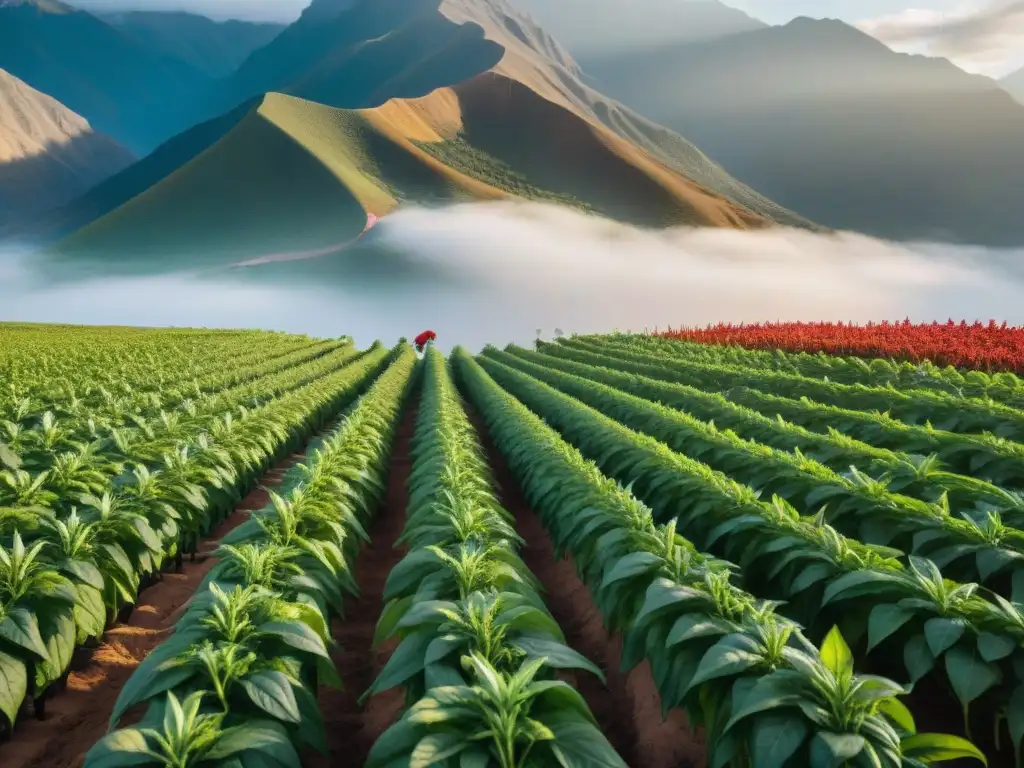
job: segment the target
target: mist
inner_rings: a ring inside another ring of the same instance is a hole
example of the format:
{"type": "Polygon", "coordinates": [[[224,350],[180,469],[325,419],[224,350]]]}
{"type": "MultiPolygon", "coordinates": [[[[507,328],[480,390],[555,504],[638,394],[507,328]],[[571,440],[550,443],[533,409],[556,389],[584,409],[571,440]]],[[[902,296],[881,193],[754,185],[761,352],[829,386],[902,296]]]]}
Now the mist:
{"type": "Polygon", "coordinates": [[[72,283],[41,285],[33,267],[37,255],[11,250],[0,254],[0,320],[158,326],[265,328],[321,336],[352,335],[361,346],[379,338],[389,344],[429,328],[438,334],[438,346],[446,351],[458,343],[476,351],[486,344],[531,343],[540,329],[544,339],[556,332],[603,332],[731,321],[830,320],[846,321],[979,319],[1024,324],[1024,252],[928,244],[899,244],[848,233],[825,235],[785,228],[757,231],[688,228],[644,230],[557,207],[528,203],[472,203],[440,209],[406,209],[380,220],[357,259],[370,266],[375,253],[389,255],[374,280],[342,279],[325,267],[345,254],[250,267],[132,278],[104,275],[72,283]]]}

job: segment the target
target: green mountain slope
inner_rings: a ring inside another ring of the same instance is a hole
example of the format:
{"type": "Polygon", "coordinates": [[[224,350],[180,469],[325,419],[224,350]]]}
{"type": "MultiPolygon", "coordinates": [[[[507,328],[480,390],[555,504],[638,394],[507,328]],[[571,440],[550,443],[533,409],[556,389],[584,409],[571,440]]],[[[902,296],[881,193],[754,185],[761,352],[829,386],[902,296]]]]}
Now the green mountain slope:
{"type": "Polygon", "coordinates": [[[286,25],[275,23],[257,23],[237,20],[215,21],[195,13],[162,11],[131,11],[99,14],[100,18],[148,50],[180,59],[202,73],[215,78],[227,77],[256,49],[265,45],[284,29],[286,25]]]}
{"type": "Polygon", "coordinates": [[[77,197],[92,186],[134,162],[132,153],[107,136],[93,131],[88,122],[54,99],[34,89],[5,71],[0,69],[0,228],[17,223],[27,217],[77,197]]]}
{"type": "Polygon", "coordinates": [[[674,171],[762,217],[797,226],[812,226],[809,221],[779,206],[733,178],[682,137],[638,115],[584,83],[578,65],[550,34],[504,0],[314,0],[302,17],[262,49],[257,50],[221,88],[214,102],[219,108],[268,91],[279,91],[343,108],[371,108],[394,98],[416,98],[490,70],[521,84],[545,98],[637,145],[674,171]]]}
{"type": "Polygon", "coordinates": [[[900,239],[935,239],[1010,247],[1024,243],[1024,222],[1018,203],[1024,180],[1024,109],[989,79],[964,73],[947,61],[894,53],[876,40],[840,22],[799,19],[787,25],[735,35],[711,42],[646,51],[620,57],[591,72],[599,87],[654,120],[689,137],[733,175],[782,205],[825,225],[900,239]]]}
{"type": "Polygon", "coordinates": [[[88,120],[96,130],[108,134],[138,154],[145,154],[159,143],[187,126],[182,117],[184,106],[210,85],[207,77],[184,62],[143,46],[97,18],[54,0],[0,0],[0,67],[62,103],[88,120]]]}
{"type": "MultiPolygon", "coordinates": [[[[449,89],[439,89],[419,100],[392,100],[382,107],[365,110],[340,110],[282,94],[269,94],[246,112],[221,137],[161,181],[66,238],[48,252],[52,262],[65,277],[74,265],[144,271],[212,267],[240,261],[342,247],[361,233],[370,215],[385,216],[407,200],[424,203],[517,198],[556,202],[647,225],[686,224],[742,228],[766,226],[768,221],[682,178],[606,128],[596,126],[520,84],[495,73],[486,73],[449,89]]],[[[196,146],[185,135],[178,139],[182,146],[196,146]]]]}

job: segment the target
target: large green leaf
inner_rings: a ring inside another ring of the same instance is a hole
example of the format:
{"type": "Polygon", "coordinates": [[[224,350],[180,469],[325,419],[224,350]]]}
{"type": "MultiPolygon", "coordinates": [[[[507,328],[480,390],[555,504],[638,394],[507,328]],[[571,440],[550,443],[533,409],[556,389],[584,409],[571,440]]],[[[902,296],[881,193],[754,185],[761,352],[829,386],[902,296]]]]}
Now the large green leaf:
{"type": "Polygon", "coordinates": [[[865,738],[857,734],[843,733],[836,733],[828,731],[818,731],[811,742],[811,763],[814,768],[838,768],[854,758],[861,752],[865,744],[865,738]]]}
{"type": "Polygon", "coordinates": [[[967,758],[974,758],[987,765],[987,759],[983,753],[969,741],[958,736],[946,734],[935,734],[929,733],[910,736],[901,741],[901,750],[905,756],[928,763],[967,758]]]}
{"type": "Polygon", "coordinates": [[[322,639],[313,629],[303,622],[298,621],[288,622],[275,621],[259,625],[258,632],[277,636],[286,644],[292,648],[322,657],[329,658],[327,649],[322,639]]]}
{"type": "Polygon", "coordinates": [[[752,768],[778,768],[787,762],[806,740],[809,730],[805,720],[799,715],[770,714],[759,717],[755,722],[751,735],[752,768]]]}
{"type": "Polygon", "coordinates": [[[820,650],[821,659],[825,666],[839,679],[853,674],[853,658],[850,650],[837,627],[833,627],[825,638],[820,650]]]}
{"type": "Polygon", "coordinates": [[[154,756],[142,731],[135,728],[127,728],[109,733],[93,746],[86,755],[84,768],[120,768],[124,766],[155,764],[154,756]]]}
{"type": "Polygon", "coordinates": [[[892,604],[882,604],[874,607],[869,615],[868,624],[868,651],[871,650],[899,629],[915,615],[912,611],[892,604]]]}
{"type": "Polygon", "coordinates": [[[753,642],[741,635],[730,635],[721,639],[705,653],[689,686],[688,690],[709,680],[729,675],[738,675],[760,663],[762,659],[753,642]]]}
{"type": "Polygon", "coordinates": [[[25,663],[17,657],[0,650],[0,710],[12,725],[15,722],[19,709],[27,694],[28,686],[28,677],[25,663]]]}
{"type": "Polygon", "coordinates": [[[264,670],[248,676],[241,681],[242,686],[254,704],[278,720],[291,723],[300,723],[300,710],[290,681],[282,672],[275,670],[264,670]]]}
{"type": "Polygon", "coordinates": [[[425,736],[417,743],[409,758],[409,768],[427,768],[440,764],[470,746],[472,742],[464,735],[457,733],[438,733],[425,736]]]}
{"type": "Polygon", "coordinates": [[[246,751],[261,753],[287,768],[301,768],[301,761],[285,729],[276,722],[264,720],[251,720],[241,725],[230,728],[223,732],[215,745],[206,756],[206,760],[221,760],[246,751]]]}
{"type": "Polygon", "coordinates": [[[998,668],[984,661],[980,656],[958,647],[950,650],[945,657],[946,670],[953,689],[962,705],[966,706],[992,687],[1000,682],[1002,676],[998,668]]]}
{"type": "Polygon", "coordinates": [[[587,658],[573,649],[562,643],[548,639],[532,637],[522,637],[514,640],[513,644],[521,648],[527,655],[527,659],[544,658],[546,665],[555,668],[563,668],[584,669],[593,673],[604,682],[605,678],[600,669],[587,658]]]}
{"type": "Polygon", "coordinates": [[[568,721],[548,725],[555,736],[552,749],[563,768],[626,768],[626,764],[599,730],[589,723],[568,721]]]}
{"type": "Polygon", "coordinates": [[[924,629],[925,635],[930,651],[935,658],[939,657],[959,640],[966,628],[966,622],[961,619],[950,619],[938,617],[927,620],[924,629]]]}
{"type": "Polygon", "coordinates": [[[46,645],[41,636],[36,616],[25,608],[16,608],[8,613],[0,623],[0,637],[19,647],[24,649],[44,660],[48,660],[48,651],[46,645]]]}

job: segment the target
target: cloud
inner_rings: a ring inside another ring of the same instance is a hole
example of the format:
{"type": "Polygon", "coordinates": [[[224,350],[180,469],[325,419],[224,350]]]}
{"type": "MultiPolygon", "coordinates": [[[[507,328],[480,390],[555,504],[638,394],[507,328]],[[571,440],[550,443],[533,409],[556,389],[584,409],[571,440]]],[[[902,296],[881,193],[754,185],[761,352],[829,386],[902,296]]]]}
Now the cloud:
{"type": "MultiPolygon", "coordinates": [[[[854,234],[823,235],[788,229],[748,232],[718,229],[643,230],[559,208],[533,204],[464,204],[440,210],[408,209],[384,218],[375,229],[375,239],[408,263],[389,261],[372,282],[339,278],[316,259],[258,266],[207,277],[104,278],[61,286],[27,287],[34,259],[0,261],[0,320],[117,324],[268,328],[325,336],[352,335],[362,346],[378,338],[390,343],[429,328],[437,332],[442,350],[459,343],[476,350],[486,344],[531,343],[539,327],[549,339],[555,328],[575,333],[760,320],[893,320],[997,319],[1024,325],[1024,253],[935,245],[906,246],[854,234]],[[423,279],[431,274],[457,275],[456,281],[423,279]],[[281,281],[281,270],[296,279],[281,281]]],[[[352,261],[367,259],[373,254],[361,250],[352,261]]]]}
{"type": "Polygon", "coordinates": [[[898,50],[946,57],[968,70],[998,77],[1009,73],[1024,63],[1024,0],[995,0],[983,5],[964,5],[952,10],[944,11],[911,8],[896,14],[883,16],[858,22],[859,28],[898,50]]]}

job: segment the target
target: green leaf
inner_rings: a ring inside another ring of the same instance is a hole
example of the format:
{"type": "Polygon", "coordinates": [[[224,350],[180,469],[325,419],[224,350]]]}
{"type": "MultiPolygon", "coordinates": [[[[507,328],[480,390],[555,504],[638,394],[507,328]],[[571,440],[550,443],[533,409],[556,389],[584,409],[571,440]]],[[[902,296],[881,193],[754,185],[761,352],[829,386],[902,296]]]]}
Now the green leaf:
{"type": "Polygon", "coordinates": [[[0,637],[19,647],[29,651],[43,660],[48,660],[49,656],[46,646],[40,634],[37,620],[34,614],[23,608],[16,608],[8,613],[0,623],[0,637]]]}
{"type": "Polygon", "coordinates": [[[566,721],[548,724],[555,737],[551,747],[562,768],[627,768],[626,764],[599,730],[589,723],[576,721],[566,721]]]}
{"type": "Polygon", "coordinates": [[[470,742],[457,733],[439,733],[425,736],[416,745],[409,759],[409,768],[427,768],[441,764],[448,758],[457,754],[469,746],[470,742]]]}
{"type": "Polygon", "coordinates": [[[864,737],[857,734],[837,733],[826,731],[819,731],[811,741],[811,764],[816,768],[837,768],[855,757],[863,750],[865,743],[864,737]]]}
{"type": "Polygon", "coordinates": [[[917,635],[910,640],[904,648],[904,663],[911,677],[911,682],[915,683],[931,671],[934,666],[935,660],[923,635],[917,635]]]}
{"type": "Polygon", "coordinates": [[[221,760],[249,750],[264,754],[287,768],[301,768],[301,761],[284,727],[274,721],[260,720],[250,720],[241,725],[226,729],[221,735],[214,747],[205,755],[205,760],[221,760]]]}
{"type": "Polygon", "coordinates": [[[928,733],[909,736],[901,741],[901,750],[904,756],[916,759],[926,763],[930,763],[965,758],[974,758],[987,765],[987,760],[983,753],[970,742],[961,737],[953,735],[928,733]]]}
{"type": "Polygon", "coordinates": [[[958,619],[949,619],[938,617],[927,620],[924,626],[924,632],[932,655],[937,658],[958,641],[965,631],[965,621],[958,619]]]}
{"type": "Polygon", "coordinates": [[[838,678],[842,678],[853,674],[853,659],[852,654],[838,627],[834,626],[827,635],[820,649],[820,654],[823,664],[838,678]]]}
{"type": "Polygon", "coordinates": [[[28,679],[26,665],[22,660],[0,650],[0,711],[6,715],[9,723],[14,724],[19,710],[28,690],[28,679]]]}
{"type": "Polygon", "coordinates": [[[312,628],[303,622],[269,622],[262,625],[258,628],[259,632],[277,636],[286,644],[295,649],[323,657],[329,658],[329,654],[323,641],[312,628]]]}
{"type": "Polygon", "coordinates": [[[729,675],[738,675],[762,662],[762,656],[756,652],[756,645],[747,638],[739,635],[730,635],[720,640],[706,652],[701,660],[696,673],[690,683],[688,690],[709,680],[729,675]]]}
{"type": "Polygon", "coordinates": [[[1001,674],[998,668],[987,663],[976,655],[958,647],[950,650],[945,657],[945,663],[950,682],[962,706],[966,706],[980,696],[991,687],[999,683],[1001,679],[1001,674]]]}
{"type": "Polygon", "coordinates": [[[289,679],[282,672],[275,670],[265,670],[248,676],[240,681],[253,703],[276,719],[291,723],[300,723],[300,714],[298,704],[289,679]]]}
{"type": "Polygon", "coordinates": [[[916,733],[916,724],[910,711],[901,701],[894,697],[877,702],[878,711],[886,716],[898,727],[904,731],[911,734],[916,733]]]}
{"type": "Polygon", "coordinates": [[[413,596],[409,595],[399,599],[393,599],[389,601],[382,612],[374,633],[373,647],[377,648],[393,635],[398,622],[413,603],[413,596]]]}
{"type": "Polygon", "coordinates": [[[893,604],[881,604],[872,609],[868,621],[868,641],[867,650],[870,651],[899,629],[914,616],[913,612],[893,604]]]}
{"type": "Polygon", "coordinates": [[[126,766],[150,764],[155,762],[153,753],[149,749],[145,736],[139,729],[129,728],[109,733],[93,746],[86,755],[83,768],[119,768],[126,766]]]}
{"type": "Polygon", "coordinates": [[[635,551],[617,560],[612,568],[606,572],[600,587],[601,590],[618,581],[630,578],[639,575],[656,571],[665,562],[662,558],[649,552],[643,551],[635,551]]]}
{"type": "Polygon", "coordinates": [[[802,716],[770,714],[758,718],[753,725],[751,745],[752,768],[777,768],[786,764],[787,760],[798,750],[808,736],[809,728],[802,716]]]}
{"type": "Polygon", "coordinates": [[[604,682],[604,676],[600,669],[587,658],[571,648],[559,642],[542,638],[522,637],[512,641],[513,644],[521,648],[527,655],[528,659],[545,658],[545,664],[550,667],[562,669],[584,669],[593,673],[604,682]]]}
{"type": "Polygon", "coordinates": [[[428,647],[434,639],[434,634],[431,630],[414,633],[404,638],[393,653],[370,688],[363,695],[360,700],[402,684],[423,670],[425,662],[424,656],[428,647]]]}
{"type": "Polygon", "coordinates": [[[1018,647],[1018,643],[1014,638],[1003,635],[998,635],[987,632],[981,632],[978,636],[977,641],[978,651],[984,660],[989,662],[999,660],[1009,655],[1018,647]]]}

